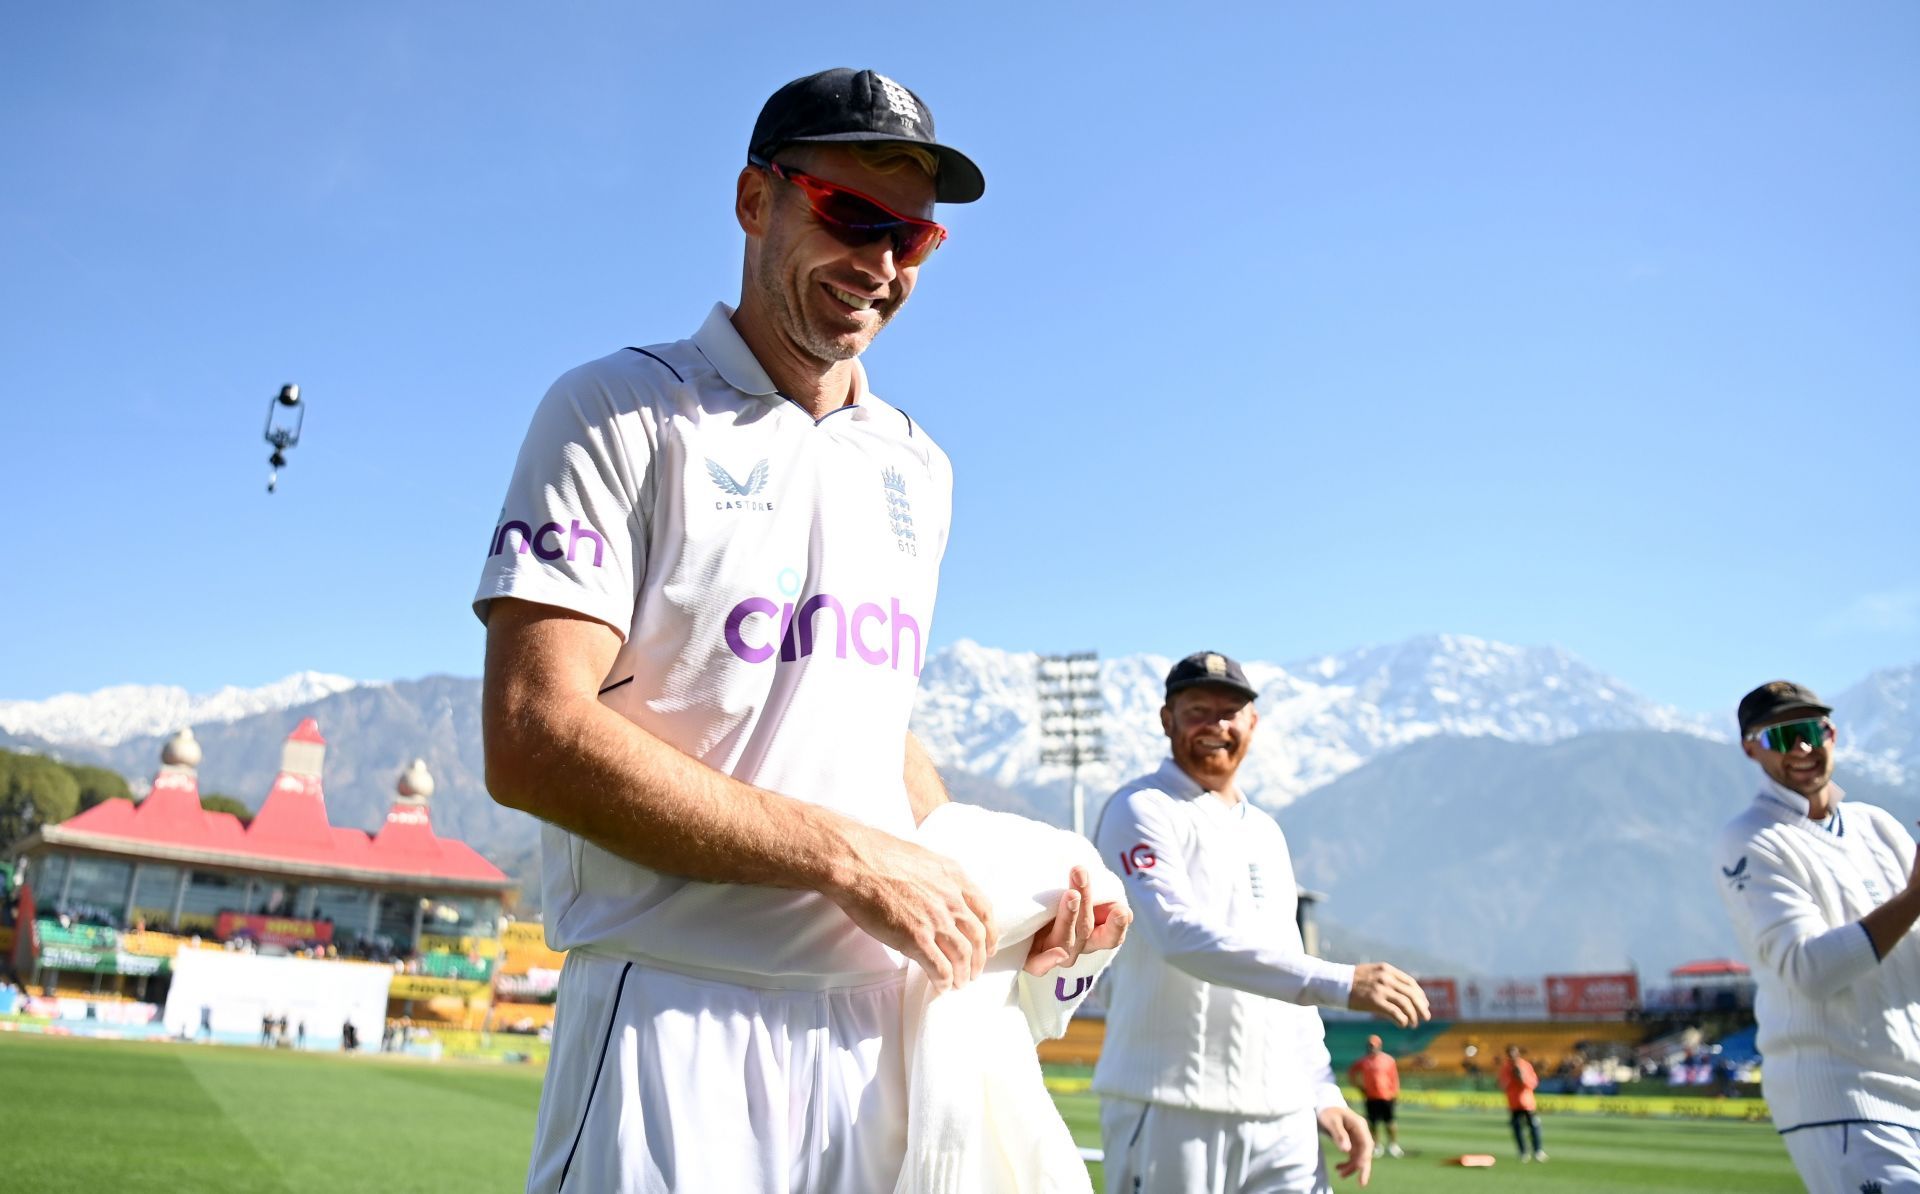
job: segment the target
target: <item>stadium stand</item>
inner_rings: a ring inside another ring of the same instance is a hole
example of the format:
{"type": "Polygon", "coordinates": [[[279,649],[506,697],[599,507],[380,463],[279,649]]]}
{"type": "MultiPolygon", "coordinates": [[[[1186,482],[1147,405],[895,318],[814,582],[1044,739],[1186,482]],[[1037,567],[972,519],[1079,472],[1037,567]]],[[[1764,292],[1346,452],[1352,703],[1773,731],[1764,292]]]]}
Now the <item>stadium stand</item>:
{"type": "Polygon", "coordinates": [[[1491,1073],[1508,1044],[1518,1044],[1543,1075],[1575,1056],[1584,1053],[1583,1045],[1603,1045],[1630,1050],[1644,1039],[1645,1027],[1633,1023],[1617,1021],[1523,1022],[1501,1021],[1452,1022],[1426,1043],[1424,1053],[1431,1061],[1430,1072],[1442,1074],[1491,1073]],[[1472,1071],[1466,1065],[1467,1049],[1471,1045],[1478,1051],[1472,1071]]]}

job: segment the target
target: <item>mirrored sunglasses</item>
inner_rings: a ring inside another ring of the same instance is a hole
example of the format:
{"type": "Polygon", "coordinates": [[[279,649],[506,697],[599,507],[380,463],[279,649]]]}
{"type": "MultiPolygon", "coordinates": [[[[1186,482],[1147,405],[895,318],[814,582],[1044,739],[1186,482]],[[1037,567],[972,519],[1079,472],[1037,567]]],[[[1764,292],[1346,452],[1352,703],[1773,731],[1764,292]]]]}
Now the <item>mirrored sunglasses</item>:
{"type": "Polygon", "coordinates": [[[1835,735],[1835,728],[1831,722],[1824,719],[1808,719],[1773,725],[1752,731],[1746,738],[1761,743],[1767,750],[1786,754],[1802,744],[1817,749],[1829,743],[1835,735]]]}
{"type": "Polygon", "coordinates": [[[889,237],[897,265],[904,267],[920,265],[946,239],[948,232],[941,224],[902,215],[862,192],[786,167],[756,155],[749,157],[749,163],[800,189],[817,221],[828,232],[848,247],[861,247],[889,237]]]}

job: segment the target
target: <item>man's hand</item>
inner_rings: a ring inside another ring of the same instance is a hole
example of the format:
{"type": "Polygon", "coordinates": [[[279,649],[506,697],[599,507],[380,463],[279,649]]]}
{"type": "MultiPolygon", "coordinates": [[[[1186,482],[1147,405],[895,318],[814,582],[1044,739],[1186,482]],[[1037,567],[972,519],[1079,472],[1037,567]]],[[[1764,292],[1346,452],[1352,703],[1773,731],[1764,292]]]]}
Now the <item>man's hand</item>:
{"type": "Polygon", "coordinates": [[[1920,917],[1920,851],[1916,851],[1914,866],[1904,887],[1889,899],[1866,914],[1859,922],[1867,933],[1878,957],[1885,958],[1908,934],[1920,917]]]}
{"type": "Polygon", "coordinates": [[[1410,1028],[1431,1018],[1429,1003],[1424,992],[1411,976],[1388,963],[1361,963],[1355,969],[1348,1006],[1352,1010],[1370,1012],[1390,1020],[1402,1028],[1410,1028]]]}
{"type": "Polygon", "coordinates": [[[1084,867],[1076,866],[1070,870],[1069,886],[1063,893],[1053,922],[1035,935],[1023,970],[1034,976],[1042,976],[1057,968],[1074,965],[1083,953],[1117,948],[1123,941],[1132,914],[1121,904],[1092,905],[1090,890],[1090,877],[1084,867]]]}
{"type": "Polygon", "coordinates": [[[961,986],[979,976],[998,944],[990,904],[955,860],[880,831],[870,830],[851,841],[852,856],[824,893],[863,931],[899,951],[924,969],[937,992],[961,986]]]}
{"type": "Polygon", "coordinates": [[[1370,1180],[1373,1141],[1366,1120],[1347,1106],[1322,1108],[1316,1115],[1320,1131],[1330,1139],[1336,1149],[1345,1154],[1345,1159],[1337,1165],[1336,1171],[1341,1178],[1358,1175],[1358,1185],[1365,1188],[1370,1180]]]}

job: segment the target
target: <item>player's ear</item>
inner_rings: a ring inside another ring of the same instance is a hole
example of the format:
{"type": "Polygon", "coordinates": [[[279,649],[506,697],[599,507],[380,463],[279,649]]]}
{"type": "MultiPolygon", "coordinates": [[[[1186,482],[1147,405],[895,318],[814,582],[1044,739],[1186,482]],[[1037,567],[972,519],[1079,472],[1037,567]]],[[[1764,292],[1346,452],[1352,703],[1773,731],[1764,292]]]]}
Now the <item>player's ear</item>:
{"type": "Polygon", "coordinates": [[[1160,719],[1163,731],[1169,738],[1173,738],[1173,723],[1171,705],[1162,705],[1160,712],[1160,719]]]}
{"type": "Polygon", "coordinates": [[[750,165],[742,168],[736,182],[736,217],[743,231],[750,237],[760,237],[764,235],[771,212],[772,194],[767,182],[768,176],[765,171],[750,165]]]}

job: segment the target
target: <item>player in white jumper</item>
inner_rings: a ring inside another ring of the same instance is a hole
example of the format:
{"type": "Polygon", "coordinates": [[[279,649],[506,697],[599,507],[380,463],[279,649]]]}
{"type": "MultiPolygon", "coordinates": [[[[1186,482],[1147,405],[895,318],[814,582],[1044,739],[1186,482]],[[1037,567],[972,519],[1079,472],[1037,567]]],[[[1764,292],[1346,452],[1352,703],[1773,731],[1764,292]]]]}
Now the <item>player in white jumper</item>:
{"type": "Polygon", "coordinates": [[[1911,832],[1881,808],[1850,802],[1832,781],[1834,728],[1829,707],[1801,685],[1776,680],[1751,691],[1736,712],[1744,751],[1765,773],[1759,794],[1721,833],[1715,857],[1721,894],[1757,984],[1756,1013],[1766,1102],[1803,1181],[1814,1194],[1920,1190],[1920,947],[1907,938],[1920,912],[1920,861],[1911,832]]]}
{"type": "Polygon", "coordinates": [[[1412,978],[1389,964],[1338,965],[1306,954],[1296,921],[1297,888],[1285,837],[1272,817],[1249,802],[1234,782],[1257,723],[1256,692],[1235,660],[1205,651],[1180,660],[1168,674],[1162,721],[1171,755],[1158,771],[1123,786],[1104,806],[1095,835],[1105,862],[1124,878],[1137,928],[1112,965],[1105,1042],[1092,1085],[1102,1099],[1101,1125],[1108,1194],[1241,1194],[1330,1190],[1319,1132],[1345,1154],[1339,1173],[1368,1181],[1372,1142],[1365,1120],[1346,1106],[1332,1071],[1317,1006],[1370,1010],[1407,1027],[1429,1017],[1427,998],[1412,978]]]}
{"type": "MultiPolygon", "coordinates": [[[[740,307],[717,306],[691,339],[614,353],[563,375],[537,409],[496,527],[475,604],[488,629],[483,711],[488,785],[497,800],[543,819],[543,901],[549,942],[569,951],[527,1187],[535,1192],[784,1191],[859,1194],[893,1189],[906,1137],[900,997],[906,960],[945,987],[977,977],[996,940],[986,901],[953,862],[905,840],[946,793],[907,728],[950,520],[950,463],[917,423],[872,393],[858,356],[910,295],[922,264],[946,233],[929,219],[936,201],[971,202],[985,186],[973,163],[935,140],[931,116],[912,92],[873,72],[837,69],[794,81],[766,102],[736,186],[736,216],[747,237],[740,307]]],[[[1123,919],[1096,928],[1083,874],[1074,874],[1054,926],[1034,940],[1029,977],[1116,943],[1123,919]]]]}

